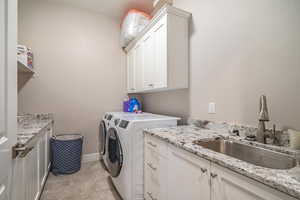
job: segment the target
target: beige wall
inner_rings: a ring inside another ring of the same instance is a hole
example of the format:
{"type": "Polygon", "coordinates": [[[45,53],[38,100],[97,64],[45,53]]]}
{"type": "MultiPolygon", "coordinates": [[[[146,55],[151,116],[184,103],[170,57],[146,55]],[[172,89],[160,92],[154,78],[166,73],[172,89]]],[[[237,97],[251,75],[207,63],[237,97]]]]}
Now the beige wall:
{"type": "Polygon", "coordinates": [[[19,113],[29,113],[50,112],[55,114],[55,127],[56,133],[80,132],[85,135],[84,153],[90,153],[97,152],[97,142],[98,123],[100,119],[105,111],[121,110],[121,102],[124,97],[125,85],[125,58],[119,46],[119,23],[102,15],[88,11],[59,4],[55,4],[44,1],[21,0],[19,3],[19,42],[33,48],[35,56],[36,77],[30,80],[24,81],[20,81],[22,88],[19,92],[19,113]]]}
{"type": "Polygon", "coordinates": [[[180,89],[182,90],[178,90],[163,92],[144,94],[143,94],[141,99],[143,104],[143,110],[149,112],[160,114],[162,114],[179,117],[181,118],[180,124],[185,124],[187,119],[189,116],[189,109],[190,111],[189,104],[189,90],[187,89],[180,89]]]}
{"type": "Polygon", "coordinates": [[[174,6],[190,11],[194,15],[191,24],[190,51],[190,88],[189,97],[185,99],[182,92],[167,94],[154,94],[150,96],[152,102],[147,106],[149,95],[143,95],[147,111],[155,110],[158,103],[167,113],[177,109],[179,115],[186,106],[184,102],[189,99],[190,109],[189,113],[192,117],[211,120],[236,122],[253,125],[257,124],[258,101],[260,94],[267,94],[271,120],[270,124],[275,123],[280,126],[292,127],[300,129],[300,18],[300,1],[296,0],[212,0],[174,0],[174,6]],[[208,102],[216,102],[217,114],[208,114],[208,102]],[[164,103],[166,97],[172,97],[174,103],[164,103]],[[185,101],[180,102],[181,98],[185,101]]]}

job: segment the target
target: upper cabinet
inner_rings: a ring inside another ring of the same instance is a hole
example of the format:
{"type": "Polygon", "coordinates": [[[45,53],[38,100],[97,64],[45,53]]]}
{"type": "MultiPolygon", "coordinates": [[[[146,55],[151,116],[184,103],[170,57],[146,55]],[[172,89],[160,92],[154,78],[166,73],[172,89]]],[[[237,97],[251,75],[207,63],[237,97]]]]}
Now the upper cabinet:
{"type": "Polygon", "coordinates": [[[182,10],[166,5],[152,20],[150,24],[139,35],[135,40],[130,43],[126,49],[127,55],[127,93],[139,93],[187,88],[189,84],[188,76],[188,63],[189,57],[188,51],[189,32],[188,34],[189,19],[191,14],[182,10]]]}

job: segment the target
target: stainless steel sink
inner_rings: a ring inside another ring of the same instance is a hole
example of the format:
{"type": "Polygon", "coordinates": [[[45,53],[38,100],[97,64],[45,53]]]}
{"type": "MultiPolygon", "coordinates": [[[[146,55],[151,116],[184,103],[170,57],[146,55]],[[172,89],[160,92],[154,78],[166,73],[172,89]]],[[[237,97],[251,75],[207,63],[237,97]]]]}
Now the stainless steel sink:
{"type": "Polygon", "coordinates": [[[295,167],[297,163],[295,158],[287,154],[282,153],[270,150],[249,145],[241,143],[236,141],[223,139],[216,139],[218,140],[202,141],[195,141],[193,143],[209,149],[238,159],[258,166],[275,169],[289,169],[295,167]]]}

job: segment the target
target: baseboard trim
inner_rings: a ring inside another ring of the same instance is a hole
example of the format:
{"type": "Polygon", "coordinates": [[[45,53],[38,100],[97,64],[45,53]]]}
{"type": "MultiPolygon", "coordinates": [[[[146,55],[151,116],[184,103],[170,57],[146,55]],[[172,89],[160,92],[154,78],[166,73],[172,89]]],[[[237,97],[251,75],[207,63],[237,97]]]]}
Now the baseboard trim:
{"type": "Polygon", "coordinates": [[[82,163],[93,162],[94,161],[98,161],[99,159],[99,153],[92,153],[90,154],[84,154],[82,157],[82,163]]]}

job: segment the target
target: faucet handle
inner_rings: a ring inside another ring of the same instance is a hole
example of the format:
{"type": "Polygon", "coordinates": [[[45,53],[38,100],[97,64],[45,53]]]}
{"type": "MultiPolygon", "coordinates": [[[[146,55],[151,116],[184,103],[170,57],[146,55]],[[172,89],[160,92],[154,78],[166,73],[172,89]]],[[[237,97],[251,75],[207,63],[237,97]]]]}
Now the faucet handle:
{"type": "Polygon", "coordinates": [[[280,136],[276,133],[280,133],[276,131],[276,126],[277,125],[273,124],[272,134],[273,140],[273,144],[276,145],[280,145],[280,136]]]}
{"type": "Polygon", "coordinates": [[[295,152],[294,157],[296,161],[298,168],[300,165],[300,151],[296,151],[298,152],[295,152]]]}

